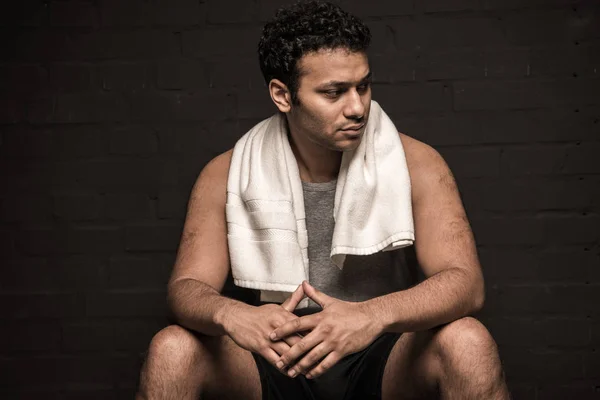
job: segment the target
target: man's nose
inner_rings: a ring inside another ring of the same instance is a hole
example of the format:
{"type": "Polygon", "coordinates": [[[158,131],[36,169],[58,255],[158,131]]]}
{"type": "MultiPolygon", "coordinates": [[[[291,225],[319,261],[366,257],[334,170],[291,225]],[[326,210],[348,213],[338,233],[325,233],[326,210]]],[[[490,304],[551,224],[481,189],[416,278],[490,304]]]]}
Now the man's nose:
{"type": "Polygon", "coordinates": [[[365,111],[365,107],[362,100],[363,100],[361,96],[356,89],[352,89],[349,94],[346,105],[345,112],[345,116],[350,119],[361,119],[364,115],[365,111]]]}

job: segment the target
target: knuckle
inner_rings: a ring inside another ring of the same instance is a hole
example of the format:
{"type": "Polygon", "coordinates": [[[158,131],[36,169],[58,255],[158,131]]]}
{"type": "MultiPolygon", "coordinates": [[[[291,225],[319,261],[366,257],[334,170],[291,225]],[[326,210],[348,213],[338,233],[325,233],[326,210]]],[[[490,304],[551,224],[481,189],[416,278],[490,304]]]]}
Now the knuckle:
{"type": "Polygon", "coordinates": [[[301,323],[300,319],[296,318],[298,319],[293,320],[293,325],[295,328],[299,328],[301,327],[301,323]]]}

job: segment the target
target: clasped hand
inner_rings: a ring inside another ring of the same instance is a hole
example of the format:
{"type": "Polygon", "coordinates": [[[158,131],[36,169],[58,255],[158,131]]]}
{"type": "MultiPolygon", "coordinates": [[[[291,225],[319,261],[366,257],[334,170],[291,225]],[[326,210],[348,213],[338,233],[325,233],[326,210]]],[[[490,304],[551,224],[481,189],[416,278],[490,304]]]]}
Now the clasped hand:
{"type": "Polygon", "coordinates": [[[293,294],[291,298],[298,299],[301,293],[302,298],[308,297],[321,306],[322,310],[317,313],[301,317],[297,317],[289,320],[274,330],[269,336],[274,343],[289,337],[295,337],[295,341],[290,348],[283,352],[275,363],[277,368],[292,378],[302,373],[309,379],[318,377],[346,356],[363,350],[370,344],[382,333],[383,329],[368,309],[365,303],[343,301],[329,296],[319,291],[304,281],[293,294]],[[309,332],[300,339],[295,334],[309,332]]]}

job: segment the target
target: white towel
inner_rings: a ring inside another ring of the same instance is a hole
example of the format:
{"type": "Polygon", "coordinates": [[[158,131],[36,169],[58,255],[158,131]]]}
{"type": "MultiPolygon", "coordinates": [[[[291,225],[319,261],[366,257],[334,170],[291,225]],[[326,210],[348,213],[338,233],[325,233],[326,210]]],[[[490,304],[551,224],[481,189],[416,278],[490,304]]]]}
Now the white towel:
{"type": "MultiPolygon", "coordinates": [[[[237,286],[261,290],[261,301],[282,302],[304,280],[309,279],[308,243],[302,186],[297,163],[288,140],[285,116],[280,112],[256,125],[237,142],[233,151],[227,185],[226,215],[230,260],[234,282],[237,286]]],[[[368,255],[381,251],[389,251],[412,245],[414,241],[414,227],[411,202],[411,185],[404,151],[397,129],[376,101],[371,101],[370,115],[360,144],[355,150],[344,152],[337,180],[334,209],[335,224],[330,255],[333,263],[342,269],[346,255],[368,255]]],[[[306,307],[308,301],[303,301],[298,308],[306,307]]]]}

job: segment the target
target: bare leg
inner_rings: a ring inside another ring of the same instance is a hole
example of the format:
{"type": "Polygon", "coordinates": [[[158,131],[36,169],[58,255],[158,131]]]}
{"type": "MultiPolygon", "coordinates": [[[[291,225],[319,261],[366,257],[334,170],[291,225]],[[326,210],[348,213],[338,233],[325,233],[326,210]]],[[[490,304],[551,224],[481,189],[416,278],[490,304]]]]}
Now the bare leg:
{"type": "Polygon", "coordinates": [[[386,366],[382,385],[383,399],[387,400],[396,399],[438,398],[447,399],[485,399],[504,400],[510,397],[505,381],[496,344],[486,328],[474,318],[466,317],[430,331],[403,334],[392,350],[386,366]]]}
{"type": "Polygon", "coordinates": [[[175,324],[158,332],[151,341],[147,358],[140,375],[140,387],[135,400],[146,400],[171,399],[175,400],[200,399],[260,399],[262,395],[260,381],[256,365],[251,353],[239,347],[228,336],[214,337],[197,335],[175,324]]]}

